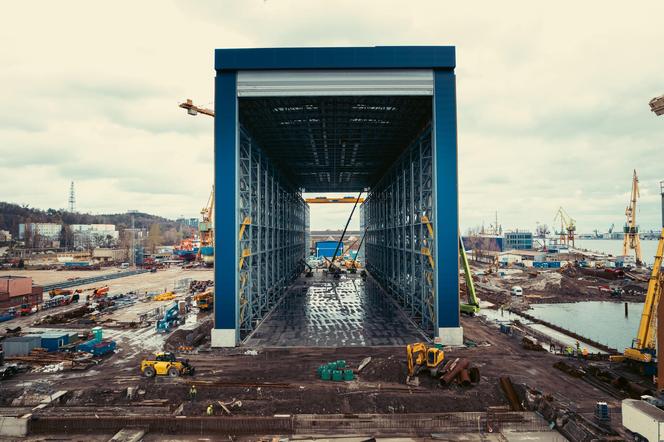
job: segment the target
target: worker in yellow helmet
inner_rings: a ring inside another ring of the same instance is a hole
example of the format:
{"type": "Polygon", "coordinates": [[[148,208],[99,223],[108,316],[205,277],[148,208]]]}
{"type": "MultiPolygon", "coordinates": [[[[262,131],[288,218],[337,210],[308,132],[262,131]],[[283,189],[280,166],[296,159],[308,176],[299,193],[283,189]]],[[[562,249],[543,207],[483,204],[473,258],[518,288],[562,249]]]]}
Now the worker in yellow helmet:
{"type": "Polygon", "coordinates": [[[208,416],[212,416],[214,413],[214,408],[212,404],[209,404],[208,408],[207,406],[207,414],[208,416]]]}
{"type": "Polygon", "coordinates": [[[197,394],[197,390],[195,385],[193,383],[192,385],[189,392],[190,400],[193,401],[196,399],[197,394]]]}

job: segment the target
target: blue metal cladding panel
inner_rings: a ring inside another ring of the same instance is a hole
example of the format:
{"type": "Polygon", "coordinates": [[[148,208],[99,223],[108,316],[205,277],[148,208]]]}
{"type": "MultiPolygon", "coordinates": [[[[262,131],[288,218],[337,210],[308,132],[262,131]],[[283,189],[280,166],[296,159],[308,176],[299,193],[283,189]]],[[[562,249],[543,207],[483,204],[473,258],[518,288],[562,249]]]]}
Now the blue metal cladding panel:
{"type": "Polygon", "coordinates": [[[455,48],[451,46],[380,46],[378,47],[339,47],[317,48],[266,48],[244,49],[217,49],[215,53],[215,69],[220,70],[237,70],[320,69],[397,69],[440,68],[453,69],[455,65],[455,48]]]}
{"type": "Polygon", "coordinates": [[[236,300],[238,291],[236,286],[237,254],[236,248],[237,228],[236,186],[237,162],[237,103],[236,92],[237,74],[233,72],[217,73],[215,81],[215,208],[216,227],[215,232],[215,292],[214,315],[216,329],[236,329],[236,300]]]}
{"type": "Polygon", "coordinates": [[[436,284],[438,328],[458,327],[460,323],[459,312],[459,294],[458,273],[459,269],[458,232],[459,228],[458,217],[458,190],[456,97],[455,74],[450,70],[434,70],[434,169],[436,186],[435,193],[436,212],[435,223],[437,281],[436,284]]]}

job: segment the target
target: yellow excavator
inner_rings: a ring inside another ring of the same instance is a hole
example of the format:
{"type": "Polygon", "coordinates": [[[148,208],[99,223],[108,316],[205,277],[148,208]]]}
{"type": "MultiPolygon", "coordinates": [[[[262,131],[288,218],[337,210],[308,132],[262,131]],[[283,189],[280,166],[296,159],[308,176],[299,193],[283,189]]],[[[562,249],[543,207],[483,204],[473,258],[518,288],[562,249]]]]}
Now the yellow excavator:
{"type": "Polygon", "coordinates": [[[407,352],[408,374],[408,379],[418,375],[422,371],[428,371],[434,377],[438,377],[439,373],[443,366],[444,358],[444,353],[442,349],[435,347],[426,345],[425,343],[420,342],[413,344],[408,344],[406,348],[407,352]]]}
{"type": "Polygon", "coordinates": [[[632,342],[632,346],[624,351],[624,355],[613,356],[609,359],[614,362],[627,360],[639,363],[641,373],[648,375],[655,375],[657,371],[656,358],[657,310],[664,287],[664,275],[662,272],[662,263],[664,252],[664,227],[660,234],[658,246],[649,283],[639,327],[636,338],[632,342]]]}

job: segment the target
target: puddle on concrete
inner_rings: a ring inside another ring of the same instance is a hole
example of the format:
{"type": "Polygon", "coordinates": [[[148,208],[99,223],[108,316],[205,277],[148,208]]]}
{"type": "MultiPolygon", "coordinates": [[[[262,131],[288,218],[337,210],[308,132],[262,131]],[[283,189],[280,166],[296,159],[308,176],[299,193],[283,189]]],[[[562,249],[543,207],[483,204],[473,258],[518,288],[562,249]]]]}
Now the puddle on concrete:
{"type": "Polygon", "coordinates": [[[340,280],[318,273],[312,278],[303,278],[297,282],[281,303],[259,327],[254,334],[244,345],[249,346],[320,346],[324,347],[402,345],[423,340],[422,333],[397,310],[395,305],[371,278],[366,281],[355,275],[344,275],[340,280]]]}

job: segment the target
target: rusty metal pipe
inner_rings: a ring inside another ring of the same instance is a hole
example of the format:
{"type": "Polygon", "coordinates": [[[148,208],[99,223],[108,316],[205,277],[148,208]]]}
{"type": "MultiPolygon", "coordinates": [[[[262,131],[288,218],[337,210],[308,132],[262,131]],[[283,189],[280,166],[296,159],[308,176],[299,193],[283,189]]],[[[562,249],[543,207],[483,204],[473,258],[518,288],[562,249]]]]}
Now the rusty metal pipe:
{"type": "Polygon", "coordinates": [[[467,369],[469,365],[469,360],[465,359],[459,359],[450,369],[446,374],[441,377],[441,385],[449,385],[459,374],[462,370],[467,369]]]}
{"type": "Polygon", "coordinates": [[[468,370],[464,369],[459,373],[459,383],[463,386],[469,386],[471,385],[471,381],[468,370]]]}
{"type": "Polygon", "coordinates": [[[510,404],[512,411],[523,411],[523,408],[520,402],[517,394],[514,388],[510,378],[507,376],[501,376],[500,379],[500,384],[503,391],[510,404]]]}

